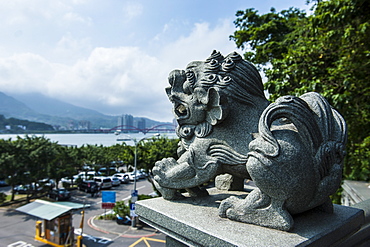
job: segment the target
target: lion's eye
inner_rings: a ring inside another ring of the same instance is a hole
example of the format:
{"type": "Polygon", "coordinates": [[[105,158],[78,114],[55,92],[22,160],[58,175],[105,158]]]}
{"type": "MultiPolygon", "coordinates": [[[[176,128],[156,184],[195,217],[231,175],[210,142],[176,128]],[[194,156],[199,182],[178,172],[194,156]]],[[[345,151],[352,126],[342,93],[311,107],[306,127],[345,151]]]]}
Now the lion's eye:
{"type": "Polygon", "coordinates": [[[187,110],[185,106],[183,105],[179,105],[176,109],[177,112],[181,115],[186,115],[187,114],[187,110]]]}

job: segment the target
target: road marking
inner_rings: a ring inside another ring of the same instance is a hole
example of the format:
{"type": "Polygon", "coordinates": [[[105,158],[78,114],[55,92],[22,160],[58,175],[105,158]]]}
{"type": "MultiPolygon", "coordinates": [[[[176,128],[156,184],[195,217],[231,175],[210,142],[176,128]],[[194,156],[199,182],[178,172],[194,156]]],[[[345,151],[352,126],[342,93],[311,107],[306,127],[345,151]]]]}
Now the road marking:
{"type": "MultiPolygon", "coordinates": [[[[95,243],[104,244],[106,245],[111,243],[112,241],[113,243],[113,240],[105,237],[97,237],[83,233],[82,235],[84,238],[84,239],[95,242],[95,243]]],[[[75,235],[81,235],[81,229],[75,229],[74,231],[75,235]]]]}
{"type": "Polygon", "coordinates": [[[131,245],[128,247],[133,247],[137,245],[139,243],[143,241],[146,245],[148,247],[150,247],[150,245],[148,241],[158,242],[165,243],[166,241],[164,240],[151,238],[145,237],[141,237],[140,239],[135,242],[131,245]]]}
{"type": "Polygon", "coordinates": [[[18,241],[13,243],[8,245],[7,247],[35,247],[31,244],[29,244],[23,241],[18,241]]]}

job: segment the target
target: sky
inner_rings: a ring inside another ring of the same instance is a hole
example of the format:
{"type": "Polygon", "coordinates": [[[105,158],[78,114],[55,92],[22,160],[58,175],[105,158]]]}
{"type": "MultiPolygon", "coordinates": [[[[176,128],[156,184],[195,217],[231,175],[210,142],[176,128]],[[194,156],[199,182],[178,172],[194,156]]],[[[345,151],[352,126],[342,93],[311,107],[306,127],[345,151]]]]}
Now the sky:
{"type": "Polygon", "coordinates": [[[184,69],[189,62],[197,60],[205,60],[215,49],[226,55],[234,51],[243,53],[229,37],[236,30],[234,23],[236,11],[254,8],[260,14],[268,13],[273,6],[278,12],[293,6],[302,9],[309,9],[304,0],[234,0],[230,1],[212,0],[80,0],[0,0],[0,92],[11,94],[38,93],[82,107],[95,110],[107,115],[115,115],[130,114],[137,117],[146,117],[159,121],[170,122],[173,118],[171,106],[164,89],[168,85],[167,76],[174,69],[184,69]]]}

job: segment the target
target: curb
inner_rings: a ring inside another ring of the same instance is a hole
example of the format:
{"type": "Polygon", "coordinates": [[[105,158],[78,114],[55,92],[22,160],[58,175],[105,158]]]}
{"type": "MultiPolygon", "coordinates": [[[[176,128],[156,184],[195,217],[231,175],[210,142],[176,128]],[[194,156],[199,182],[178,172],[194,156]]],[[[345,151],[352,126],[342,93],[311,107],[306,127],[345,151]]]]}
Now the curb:
{"type": "Polygon", "coordinates": [[[130,235],[122,233],[118,233],[113,231],[109,231],[105,229],[99,228],[93,221],[96,216],[93,216],[89,218],[87,222],[90,228],[94,229],[94,230],[102,232],[108,234],[114,234],[120,236],[118,237],[130,238],[134,238],[151,237],[157,235],[156,231],[151,234],[134,235],[130,235]]]}

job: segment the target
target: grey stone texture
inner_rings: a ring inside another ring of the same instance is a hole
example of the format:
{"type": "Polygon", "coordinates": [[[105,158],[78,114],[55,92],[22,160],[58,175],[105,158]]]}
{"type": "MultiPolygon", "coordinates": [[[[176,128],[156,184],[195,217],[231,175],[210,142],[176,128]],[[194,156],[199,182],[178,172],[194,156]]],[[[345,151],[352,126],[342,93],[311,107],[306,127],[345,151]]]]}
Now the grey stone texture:
{"type": "Polygon", "coordinates": [[[229,174],[220,174],[222,175],[218,175],[215,179],[215,185],[217,189],[221,190],[225,190],[238,191],[243,190],[244,180],[244,179],[239,177],[233,176],[229,174]]]}
{"type": "Polygon", "coordinates": [[[248,193],[244,192],[219,191],[213,188],[209,190],[209,196],[201,198],[184,197],[181,202],[177,201],[169,201],[162,198],[157,198],[139,201],[136,203],[136,212],[139,216],[140,220],[156,228],[169,236],[168,246],[211,246],[215,247],[240,246],[251,246],[255,247],[262,246],[346,246],[341,243],[348,243],[347,239],[360,228],[364,221],[364,214],[362,210],[344,206],[334,205],[333,213],[327,213],[317,210],[311,210],[302,214],[293,216],[295,223],[294,228],[289,232],[233,221],[225,218],[217,217],[218,213],[218,207],[221,201],[232,195],[239,197],[244,197],[248,193]]]}
{"type": "Polygon", "coordinates": [[[169,80],[170,87],[166,88],[167,95],[173,104],[173,112],[178,123],[177,134],[180,138],[178,153],[179,159],[169,158],[156,162],[153,172],[155,185],[165,200],[178,200],[183,197],[177,190],[186,189],[192,197],[208,196],[207,191],[198,187],[219,175],[226,174],[216,179],[216,186],[227,190],[243,188],[244,179],[252,179],[257,187],[246,198],[232,197],[224,199],[219,206],[219,216],[233,220],[286,231],[292,230],[295,224],[292,216],[315,208],[325,212],[333,212],[333,206],[329,197],[340,187],[347,134],[346,123],[339,113],[318,93],[307,93],[299,97],[291,96],[284,96],[270,104],[265,97],[261,78],[256,68],[235,52],[224,57],[218,52],[214,51],[209,58],[204,61],[191,62],[185,70],[175,70],[170,73],[169,80]]]}

